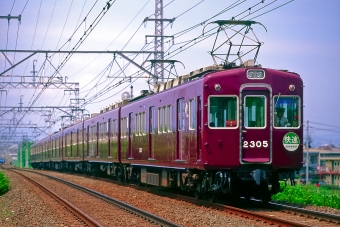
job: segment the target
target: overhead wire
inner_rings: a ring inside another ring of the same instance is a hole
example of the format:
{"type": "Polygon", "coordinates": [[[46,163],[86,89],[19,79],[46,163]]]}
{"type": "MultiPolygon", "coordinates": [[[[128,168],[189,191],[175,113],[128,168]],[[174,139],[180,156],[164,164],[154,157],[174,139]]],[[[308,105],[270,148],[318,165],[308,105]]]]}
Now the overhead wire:
{"type": "Polygon", "coordinates": [[[311,126],[309,126],[309,128],[323,131],[336,132],[340,133],[340,131],[335,130],[331,129],[319,128],[311,126]]]}
{"type": "MultiPolygon", "coordinates": [[[[108,2],[107,2],[105,6],[101,12],[100,14],[101,14],[103,13],[102,17],[97,16],[97,17],[95,21],[95,23],[98,18],[99,18],[98,22],[94,25],[94,27],[93,26],[90,32],[89,32],[85,38],[86,39],[91,32],[105,14],[105,9],[109,10],[110,6],[108,2]]],[[[29,107],[33,106],[33,105],[38,99],[46,88],[43,88],[34,100],[32,102],[32,98],[31,101],[28,103],[32,103],[27,106],[29,107]]],[[[59,69],[60,71],[61,66],[64,62],[66,63],[68,61],[69,57],[68,60],[66,56],[66,60],[64,60],[55,72],[50,78],[51,79],[53,79],[56,74],[56,72],[57,74],[59,69]]],[[[23,118],[26,115],[24,114],[19,121],[20,122],[23,118]]],[[[78,48],[80,46],[83,41],[79,44],[78,48]]],[[[13,135],[14,131],[12,134],[13,135]]],[[[40,10],[39,11],[40,13],[40,10]]],[[[16,127],[17,129],[17,126],[16,127]]]]}
{"type": "MultiPolygon", "coordinates": [[[[203,23],[204,23],[213,18],[224,13],[225,12],[235,7],[244,2],[244,1],[240,3],[236,3],[240,1],[237,1],[227,7],[223,10],[221,11],[217,14],[207,20],[204,21],[203,23]]],[[[265,13],[270,12],[287,4],[291,2],[292,1],[288,2],[279,6],[274,9],[268,11],[265,13]]],[[[245,12],[258,5],[264,2],[265,1],[261,1],[246,10],[245,12]]],[[[194,39],[189,42],[193,42],[194,41],[195,43],[189,46],[184,49],[185,50],[192,46],[196,44],[196,42],[197,38],[194,39]]],[[[213,34],[206,35],[204,39],[201,40],[201,41],[206,39],[215,34],[216,33],[211,33],[213,34]]],[[[268,4],[261,8],[262,9],[269,6],[271,4],[276,1],[276,0],[268,4]]],[[[179,49],[180,51],[178,52],[182,52],[183,50],[183,46],[182,45],[179,49]]],[[[248,15],[246,17],[258,11],[260,10],[256,10],[248,15]]],[[[168,59],[178,54],[178,53],[174,55],[169,57],[168,59]]],[[[202,22],[198,24],[199,25],[203,24],[202,23],[202,22]]],[[[200,37],[204,37],[204,34],[203,36],[201,35],[200,37]]],[[[238,16],[242,14],[242,13],[238,15],[236,16],[238,16]]],[[[234,16],[233,18],[235,18],[234,16]]],[[[193,27],[195,27],[194,25],[193,27]]]]}
{"type": "MultiPolygon", "coordinates": [[[[135,19],[142,11],[150,1],[151,0],[147,1],[139,11],[133,18],[124,28],[113,40],[105,49],[108,49],[120,36],[130,25],[135,19]]],[[[74,76],[81,72],[82,71],[94,62],[101,54],[98,54],[92,61],[83,68],[71,76],[74,76]]]]}
{"type": "Polygon", "coordinates": [[[334,127],[340,129],[340,126],[330,125],[322,123],[311,121],[309,121],[309,123],[321,125],[330,127],[334,127]]]}
{"type": "MultiPolygon", "coordinates": [[[[34,42],[34,41],[36,33],[36,29],[38,24],[38,18],[39,20],[41,6],[42,0],[40,2],[40,3],[38,15],[36,25],[34,34],[32,43],[31,48],[31,50],[34,42]]],[[[20,15],[22,15],[29,1],[30,0],[27,0],[27,1],[20,15]]],[[[17,126],[16,126],[13,131],[14,132],[10,135],[13,135],[14,134],[17,128],[17,126]]],[[[25,74],[28,64],[28,62],[27,62],[24,74],[25,74]]],[[[6,93],[6,98],[5,105],[8,105],[6,104],[7,102],[7,95],[6,93]]],[[[21,120],[22,120],[24,116],[18,121],[18,125],[19,124],[21,120]]],[[[18,35],[19,29],[17,31],[17,37],[18,39],[18,35]]],[[[20,96],[19,92],[18,94],[18,98],[20,96]]],[[[17,40],[16,41],[16,45],[17,47],[17,40]]],[[[19,23],[18,22],[18,26],[19,28],[19,23]]],[[[14,48],[16,49],[16,47],[14,48]]]]}
{"type": "MultiPolygon", "coordinates": [[[[28,0],[26,3],[27,5],[28,0]]],[[[125,44],[124,48],[126,46],[125,44]]],[[[237,2],[238,2],[238,1],[237,0],[237,2]]],[[[287,2],[287,4],[288,4],[288,3],[287,2]]]]}
{"type": "MultiPolygon", "coordinates": [[[[123,30],[116,38],[114,41],[109,44],[109,46],[114,42],[131,23],[139,14],[145,7],[149,2],[151,0],[149,0],[142,8],[137,14],[123,30]]],[[[134,33],[127,42],[122,49],[123,50],[128,44],[132,39],[138,31],[142,25],[141,23],[140,25],[134,33]]],[[[111,82],[105,86],[102,90],[103,90],[107,87],[111,85],[109,84],[112,84],[114,80],[111,80],[111,82]]],[[[168,3],[165,7],[171,4],[174,1],[170,1],[172,2],[168,3]]],[[[95,87],[97,86],[99,81],[98,81],[95,87]]],[[[86,96],[90,93],[88,93],[85,97],[88,97],[86,96]]],[[[151,16],[154,15],[153,13],[151,16]]],[[[126,65],[125,69],[127,67],[126,65]]],[[[106,82],[108,80],[107,78],[106,82]]],[[[90,90],[92,90],[91,88],[90,90]]],[[[137,58],[137,55],[136,56],[137,58]]]]}
{"type": "MultiPolygon", "coordinates": [[[[90,26],[87,31],[89,32],[87,33],[86,31],[84,34],[73,48],[72,51],[76,51],[84,41],[91,33],[98,24],[102,18],[103,18],[106,13],[111,7],[111,6],[106,4],[105,6],[97,17],[94,21],[90,26]],[[100,16],[101,15],[103,16],[100,16]]],[[[70,52],[59,65],[57,68],[57,70],[50,76],[50,80],[52,80],[55,76],[64,66],[69,59],[70,59],[74,52],[70,52]]],[[[37,96],[33,101],[31,105],[33,105],[41,95],[44,91],[47,88],[43,88],[37,96]]]]}
{"type": "MultiPolygon", "coordinates": [[[[176,17],[177,18],[183,15],[200,4],[204,1],[202,1],[196,4],[192,7],[187,10],[183,13],[176,17]]],[[[137,32],[141,26],[142,24],[138,27],[138,28],[133,35],[124,46],[122,49],[123,50],[131,40],[133,37],[137,32]]],[[[101,90],[105,90],[112,82],[109,83],[109,84],[105,86],[106,87],[101,90]]],[[[104,99],[102,100],[94,103],[96,103],[106,100],[107,99],[104,99]]],[[[164,7],[164,8],[169,5],[169,4],[173,2],[173,1],[171,2],[164,7]]],[[[130,84],[128,86],[133,83],[134,82],[130,82],[130,84]]],[[[110,87],[117,87],[114,85],[112,86],[110,87]]],[[[116,95],[116,94],[109,96],[111,97],[115,95],[116,95]]],[[[91,97],[97,96],[97,94],[93,96],[91,97]]],[[[134,80],[135,82],[138,78],[134,80]]],[[[141,49],[144,49],[145,45],[144,47],[141,49]]],[[[121,82],[117,82],[120,84],[121,82]]],[[[151,16],[154,15],[153,13],[151,16]]],[[[134,56],[137,57],[137,56],[138,55],[134,56]]],[[[125,79],[121,80],[123,81],[125,79]]],[[[93,102],[91,102],[92,103],[93,105],[93,102]]]]}
{"type": "Polygon", "coordinates": [[[25,5],[20,15],[22,15],[29,1],[30,0],[27,0],[25,5]]]}
{"type": "Polygon", "coordinates": [[[49,31],[51,22],[54,15],[56,3],[57,3],[57,0],[55,0],[52,11],[53,12],[49,15],[51,15],[49,21],[46,32],[45,31],[45,35],[43,41],[41,45],[41,49],[43,49],[44,44],[48,33],[49,31]]]}
{"type": "MultiPolygon", "coordinates": [[[[99,0],[96,0],[96,1],[92,6],[91,8],[82,21],[78,26],[73,32],[69,39],[58,49],[61,50],[71,39],[72,41],[72,39],[75,34],[81,27],[83,23],[86,23],[87,18],[94,8],[98,1],[99,0]]],[[[83,8],[85,6],[85,2],[84,4],[83,8]]],[[[79,18],[78,21],[79,23],[79,18]]]]}
{"type": "MultiPolygon", "coordinates": [[[[73,0],[72,0],[67,14],[64,24],[63,28],[59,37],[59,39],[55,49],[58,49],[59,44],[64,32],[65,27],[68,20],[69,15],[73,4],[73,0]]],[[[61,48],[63,47],[59,48],[59,51],[61,48]]]]}

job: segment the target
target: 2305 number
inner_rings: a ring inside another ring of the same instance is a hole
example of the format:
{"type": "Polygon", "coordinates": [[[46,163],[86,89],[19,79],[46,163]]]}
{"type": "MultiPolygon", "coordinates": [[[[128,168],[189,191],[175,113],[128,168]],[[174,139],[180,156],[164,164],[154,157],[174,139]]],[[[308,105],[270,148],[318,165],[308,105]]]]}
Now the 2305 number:
{"type": "Polygon", "coordinates": [[[249,141],[243,141],[243,148],[255,148],[255,147],[259,148],[264,147],[264,148],[268,147],[268,141],[253,141],[247,142],[249,141]]]}

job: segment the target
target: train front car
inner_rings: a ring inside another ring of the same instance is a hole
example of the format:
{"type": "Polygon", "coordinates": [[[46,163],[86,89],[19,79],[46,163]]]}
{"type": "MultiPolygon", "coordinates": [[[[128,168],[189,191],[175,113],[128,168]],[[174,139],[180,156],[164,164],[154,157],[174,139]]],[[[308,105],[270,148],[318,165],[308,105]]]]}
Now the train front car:
{"type": "Polygon", "coordinates": [[[302,166],[303,156],[302,140],[303,136],[302,117],[303,84],[299,75],[290,72],[256,67],[250,68],[238,68],[215,72],[205,75],[203,97],[206,110],[203,111],[203,120],[204,124],[202,146],[205,151],[201,153],[205,168],[209,171],[210,188],[207,184],[204,188],[212,193],[221,191],[228,192],[235,198],[242,196],[248,198],[253,197],[261,199],[265,202],[270,200],[270,196],[280,191],[279,180],[288,180],[294,183],[295,171],[299,171],[302,166]]]}

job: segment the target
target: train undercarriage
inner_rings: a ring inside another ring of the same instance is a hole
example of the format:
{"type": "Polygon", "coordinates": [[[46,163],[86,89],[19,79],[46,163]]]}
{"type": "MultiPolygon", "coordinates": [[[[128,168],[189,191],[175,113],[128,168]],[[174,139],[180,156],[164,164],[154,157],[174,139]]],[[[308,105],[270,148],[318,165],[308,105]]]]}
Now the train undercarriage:
{"type": "Polygon", "coordinates": [[[186,169],[178,169],[154,167],[146,167],[142,165],[126,165],[119,163],[115,163],[91,162],[87,161],[79,162],[60,161],[58,162],[44,162],[32,163],[33,168],[38,169],[54,170],[66,172],[72,172],[103,177],[112,177],[121,182],[131,182],[139,185],[141,184],[159,187],[173,188],[192,193],[196,199],[203,198],[207,198],[210,202],[214,202],[218,195],[232,200],[236,200],[242,197],[249,200],[252,196],[257,199],[261,199],[265,204],[270,200],[272,195],[280,192],[280,181],[288,181],[291,185],[295,185],[294,177],[295,175],[293,170],[272,171],[268,169],[262,169],[254,167],[250,168],[234,170],[208,170],[186,169]]]}

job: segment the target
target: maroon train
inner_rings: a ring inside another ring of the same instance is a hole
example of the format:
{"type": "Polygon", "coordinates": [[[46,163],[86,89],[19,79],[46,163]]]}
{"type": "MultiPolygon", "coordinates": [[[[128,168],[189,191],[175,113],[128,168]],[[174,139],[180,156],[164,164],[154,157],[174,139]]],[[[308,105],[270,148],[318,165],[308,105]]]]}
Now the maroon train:
{"type": "Polygon", "coordinates": [[[66,127],[34,144],[31,148],[31,163],[34,168],[53,169],[110,175],[122,180],[151,185],[176,188],[194,192],[195,196],[206,195],[212,201],[217,193],[229,194],[237,198],[241,196],[260,198],[265,201],[280,190],[279,180],[294,179],[295,173],[302,167],[303,155],[302,139],[303,135],[303,109],[303,82],[298,74],[284,70],[273,70],[259,66],[247,67],[232,67],[212,66],[200,69],[162,84],[155,86],[154,92],[145,91],[138,97],[120,102],[104,109],[98,114],[73,125],[66,127]]]}

